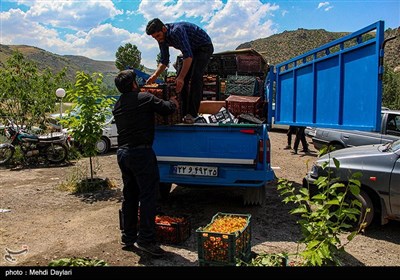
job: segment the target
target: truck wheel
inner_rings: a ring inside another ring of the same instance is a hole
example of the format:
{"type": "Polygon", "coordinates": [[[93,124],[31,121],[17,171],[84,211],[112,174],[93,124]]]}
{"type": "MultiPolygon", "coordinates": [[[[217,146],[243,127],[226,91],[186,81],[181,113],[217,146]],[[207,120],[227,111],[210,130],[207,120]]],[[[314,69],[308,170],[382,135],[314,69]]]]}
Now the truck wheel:
{"type": "Polygon", "coordinates": [[[245,206],[248,205],[255,205],[259,206],[263,204],[265,200],[266,196],[266,187],[265,185],[261,187],[247,187],[245,190],[243,197],[243,202],[245,206]]]}
{"type": "Polygon", "coordinates": [[[162,200],[166,200],[169,196],[170,190],[171,192],[172,184],[170,183],[160,183],[159,186],[160,197],[162,200]]]}

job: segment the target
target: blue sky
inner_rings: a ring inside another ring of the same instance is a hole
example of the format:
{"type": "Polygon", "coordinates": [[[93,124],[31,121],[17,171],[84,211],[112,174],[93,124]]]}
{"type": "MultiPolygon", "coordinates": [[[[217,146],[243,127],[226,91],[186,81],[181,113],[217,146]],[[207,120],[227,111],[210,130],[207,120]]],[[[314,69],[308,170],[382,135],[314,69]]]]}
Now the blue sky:
{"type": "MultiPolygon", "coordinates": [[[[87,0],[0,0],[0,44],[11,45],[31,45],[61,55],[81,55],[97,60],[114,61],[117,48],[129,42],[137,46],[142,54],[142,64],[151,68],[156,68],[156,57],[159,52],[157,43],[153,38],[145,34],[145,26],[150,19],[157,17],[165,22],[186,21],[196,23],[208,32],[213,41],[216,52],[235,49],[239,44],[260,38],[264,38],[288,30],[295,30],[299,28],[312,29],[325,29],[329,31],[342,31],[353,32],[379,20],[385,20],[385,28],[396,28],[400,26],[400,0],[354,1],[348,0],[326,1],[314,1],[310,0],[290,1],[244,0],[87,0]]],[[[171,50],[171,62],[179,51],[171,50]]]]}

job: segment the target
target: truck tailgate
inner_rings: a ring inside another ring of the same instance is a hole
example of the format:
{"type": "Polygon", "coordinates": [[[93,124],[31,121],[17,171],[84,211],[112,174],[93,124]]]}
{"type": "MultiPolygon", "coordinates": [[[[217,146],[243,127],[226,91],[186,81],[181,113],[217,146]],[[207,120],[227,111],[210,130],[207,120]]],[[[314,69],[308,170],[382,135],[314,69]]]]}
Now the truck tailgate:
{"type": "MultiPolygon", "coordinates": [[[[156,153],[160,168],[161,182],[195,184],[233,186],[231,185],[252,186],[264,184],[267,179],[273,175],[265,171],[270,162],[259,161],[259,144],[262,139],[268,139],[266,125],[240,124],[228,124],[220,125],[203,124],[185,125],[181,124],[171,126],[160,126],[156,128],[155,142],[153,147],[156,153]]],[[[266,158],[264,153],[263,158],[266,158]]]]}
{"type": "Polygon", "coordinates": [[[157,127],[155,136],[157,140],[154,144],[154,150],[155,150],[159,161],[199,162],[203,162],[207,158],[207,162],[247,164],[254,164],[257,157],[257,146],[253,144],[260,139],[262,131],[262,126],[252,125],[202,125],[178,125],[162,127],[157,127]]]}

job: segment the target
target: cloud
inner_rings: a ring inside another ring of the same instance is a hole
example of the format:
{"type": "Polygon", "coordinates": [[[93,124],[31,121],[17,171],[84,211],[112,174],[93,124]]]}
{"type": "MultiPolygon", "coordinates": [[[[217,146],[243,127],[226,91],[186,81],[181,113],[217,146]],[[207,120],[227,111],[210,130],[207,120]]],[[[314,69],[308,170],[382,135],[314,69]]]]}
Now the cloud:
{"type": "MultiPolygon", "coordinates": [[[[158,17],[165,22],[188,21],[200,23],[209,34],[213,41],[216,52],[235,49],[241,43],[272,35],[277,32],[275,25],[272,20],[274,13],[279,11],[279,6],[275,4],[263,3],[258,0],[245,1],[233,0],[224,1],[220,0],[191,1],[183,0],[144,0],[136,5],[134,10],[122,10],[122,7],[132,7],[132,5],[123,5],[125,1],[119,1],[115,4],[110,0],[72,0],[54,1],[32,0],[17,0],[20,9],[11,9],[0,13],[0,19],[2,24],[0,44],[22,44],[35,46],[57,54],[83,55],[95,60],[115,60],[115,53],[118,47],[128,42],[136,45],[142,53],[142,64],[155,69],[156,63],[156,57],[159,52],[158,46],[154,39],[144,33],[146,22],[151,18],[158,17]],[[135,28],[125,22],[135,21],[135,28]]],[[[170,47],[171,62],[175,62],[175,56],[180,52],[170,47]]]]}
{"type": "Polygon", "coordinates": [[[215,45],[216,51],[233,50],[241,43],[248,41],[254,40],[258,38],[267,37],[277,32],[272,21],[269,17],[272,17],[273,13],[279,9],[279,6],[274,4],[263,4],[258,1],[228,1],[226,5],[215,15],[205,27],[208,31],[215,45]]]}
{"type": "Polygon", "coordinates": [[[196,18],[204,23],[204,28],[209,34],[213,41],[216,52],[235,49],[241,43],[262,37],[266,37],[277,32],[273,27],[273,22],[268,17],[273,15],[273,13],[279,9],[278,5],[267,3],[263,4],[259,1],[240,1],[228,0],[226,4],[221,1],[204,1],[204,5],[199,5],[198,1],[185,1],[181,0],[175,1],[165,0],[160,2],[148,1],[142,1],[138,11],[148,20],[157,17],[161,19],[165,22],[179,21],[183,18],[187,20],[196,18]]]}
{"type": "Polygon", "coordinates": [[[320,2],[318,5],[317,9],[323,8],[323,10],[327,12],[328,11],[334,8],[333,7],[332,4],[331,6],[329,2],[320,2]]]}
{"type": "Polygon", "coordinates": [[[103,21],[107,19],[112,18],[123,13],[121,10],[116,9],[112,1],[110,0],[104,0],[100,1],[96,0],[74,1],[47,1],[35,0],[33,1],[20,1],[20,2],[29,6],[29,9],[26,13],[26,19],[37,22],[41,22],[47,25],[50,25],[54,27],[67,28],[74,30],[89,29],[96,26],[103,21]]]}
{"type": "Polygon", "coordinates": [[[329,2],[320,2],[318,5],[317,9],[320,9],[321,8],[329,5],[329,2]]]}
{"type": "Polygon", "coordinates": [[[161,19],[165,22],[172,22],[177,20],[183,17],[188,18],[200,18],[202,22],[206,22],[211,19],[212,16],[222,8],[224,4],[221,0],[204,1],[198,2],[200,1],[170,0],[161,0],[156,2],[152,0],[142,0],[139,6],[138,13],[142,14],[147,21],[153,18],[157,17],[161,19]]]}

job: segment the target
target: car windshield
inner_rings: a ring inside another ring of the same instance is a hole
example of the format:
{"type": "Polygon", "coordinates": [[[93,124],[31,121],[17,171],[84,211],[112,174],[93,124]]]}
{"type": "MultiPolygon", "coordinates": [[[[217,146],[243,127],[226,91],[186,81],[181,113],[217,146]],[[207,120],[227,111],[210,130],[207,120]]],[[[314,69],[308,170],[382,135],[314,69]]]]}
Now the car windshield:
{"type": "Polygon", "coordinates": [[[108,110],[107,110],[105,118],[105,123],[109,123],[113,118],[112,110],[110,109],[108,110]]]}

